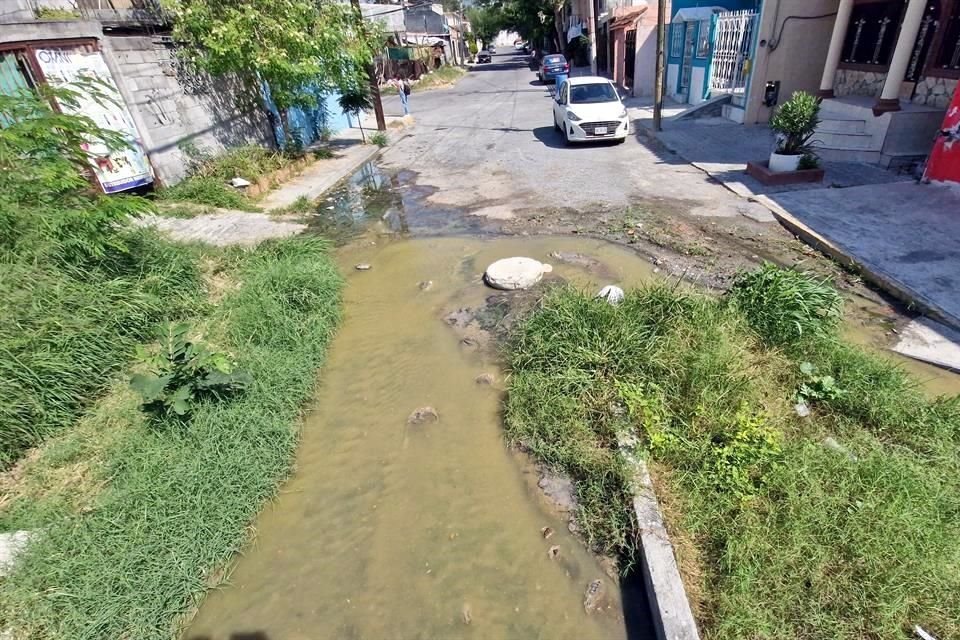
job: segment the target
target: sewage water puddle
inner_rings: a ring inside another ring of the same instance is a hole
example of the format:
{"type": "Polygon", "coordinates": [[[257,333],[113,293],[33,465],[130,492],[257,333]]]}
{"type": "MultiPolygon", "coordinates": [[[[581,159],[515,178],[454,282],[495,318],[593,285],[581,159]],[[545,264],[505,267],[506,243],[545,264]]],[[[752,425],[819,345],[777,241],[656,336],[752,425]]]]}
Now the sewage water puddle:
{"type": "Polygon", "coordinates": [[[500,417],[501,374],[485,352],[466,350],[442,317],[451,309],[479,304],[492,293],[478,279],[485,266],[497,258],[524,254],[553,263],[556,275],[581,286],[597,287],[613,279],[628,287],[651,277],[650,265],[631,252],[603,242],[571,238],[502,238],[494,240],[451,237],[358,242],[340,250],[339,257],[346,278],[344,323],[333,343],[312,406],[305,417],[296,473],[256,521],[256,539],[234,566],[227,586],[208,595],[185,638],[194,639],[256,638],[260,640],[497,638],[510,639],[618,639],[648,637],[646,611],[627,628],[620,592],[600,564],[566,528],[566,524],[543,501],[522,463],[505,447],[500,417]],[[607,265],[602,277],[586,268],[549,259],[551,251],[586,253],[607,265]],[[584,591],[598,577],[607,585],[607,608],[590,614],[584,611],[584,591]],[[408,425],[406,419],[415,408],[432,405],[441,417],[436,424],[408,425]],[[476,384],[476,376],[494,372],[498,382],[491,386],[476,384]],[[352,269],[360,261],[373,265],[369,272],[352,269]],[[556,533],[546,541],[540,531],[549,525],[556,533]],[[548,557],[552,545],[560,547],[560,558],[548,557]],[[434,284],[424,292],[417,284],[425,280],[434,284]]]}
{"type": "MultiPolygon", "coordinates": [[[[207,595],[185,638],[189,640],[545,639],[610,640],[652,637],[642,588],[629,583],[622,594],[594,556],[566,529],[566,521],[546,504],[527,466],[504,445],[501,421],[502,375],[488,351],[467,349],[444,319],[452,310],[480,307],[492,292],[479,280],[485,266],[497,259],[522,254],[554,265],[553,276],[592,290],[613,282],[627,289],[654,278],[650,263],[630,249],[599,240],[576,237],[479,235],[467,214],[428,207],[429,188],[418,187],[413,176],[387,176],[369,164],[321,201],[309,225],[339,243],[338,260],[347,279],[344,322],[332,345],[315,398],[305,418],[295,473],[256,521],[256,538],[232,568],[228,585],[207,595]],[[582,606],[587,585],[599,577],[607,585],[606,609],[588,615],[582,606]],[[415,426],[405,423],[410,412],[431,405],[440,415],[439,423],[415,426]],[[598,263],[556,260],[554,252],[588,255],[598,263]],[[477,385],[477,375],[495,373],[496,385],[477,385]],[[470,232],[471,237],[406,237],[470,232]],[[556,532],[548,541],[540,533],[547,525],[556,532]],[[560,547],[559,559],[547,555],[553,545],[560,547]],[[370,263],[370,271],[353,270],[357,263],[370,263]],[[417,285],[432,281],[427,291],[417,285]]],[[[844,334],[857,342],[898,359],[934,394],[960,392],[960,376],[885,352],[883,324],[868,319],[880,309],[858,307],[844,334]]]]}

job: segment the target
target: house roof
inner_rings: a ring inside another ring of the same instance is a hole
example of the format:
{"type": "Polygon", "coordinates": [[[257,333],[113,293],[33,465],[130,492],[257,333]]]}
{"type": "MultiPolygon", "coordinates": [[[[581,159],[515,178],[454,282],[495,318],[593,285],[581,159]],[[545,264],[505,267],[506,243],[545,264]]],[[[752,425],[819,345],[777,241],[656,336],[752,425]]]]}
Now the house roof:
{"type": "Polygon", "coordinates": [[[714,14],[728,11],[723,7],[714,6],[710,7],[698,7],[679,9],[670,22],[682,22],[691,21],[696,22],[711,19],[714,14]]]}
{"type": "Polygon", "coordinates": [[[636,6],[620,8],[615,9],[613,18],[609,23],[608,28],[612,30],[622,29],[628,27],[633,26],[641,16],[648,9],[645,4],[640,6],[636,6]]]}

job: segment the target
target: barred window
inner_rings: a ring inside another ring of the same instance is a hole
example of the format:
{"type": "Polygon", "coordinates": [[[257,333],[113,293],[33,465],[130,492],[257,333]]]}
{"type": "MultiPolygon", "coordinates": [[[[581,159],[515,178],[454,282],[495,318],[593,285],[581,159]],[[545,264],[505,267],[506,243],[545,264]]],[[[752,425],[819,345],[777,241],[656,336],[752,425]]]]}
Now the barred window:
{"type": "Polygon", "coordinates": [[[686,23],[682,22],[671,24],[671,30],[670,49],[669,53],[670,57],[678,58],[682,57],[683,53],[684,32],[686,23]]]}
{"type": "Polygon", "coordinates": [[[707,19],[699,22],[699,28],[696,55],[697,58],[707,58],[709,55],[711,47],[710,37],[711,25],[711,20],[707,19]]]}
{"type": "Polygon", "coordinates": [[[902,0],[887,0],[855,5],[852,12],[842,52],[842,61],[849,64],[868,65],[883,67],[888,66],[895,46],[904,4],[902,0]]]}
{"type": "Polygon", "coordinates": [[[934,68],[955,71],[960,71],[960,2],[955,0],[944,15],[942,27],[943,35],[938,52],[934,60],[934,68]]]}

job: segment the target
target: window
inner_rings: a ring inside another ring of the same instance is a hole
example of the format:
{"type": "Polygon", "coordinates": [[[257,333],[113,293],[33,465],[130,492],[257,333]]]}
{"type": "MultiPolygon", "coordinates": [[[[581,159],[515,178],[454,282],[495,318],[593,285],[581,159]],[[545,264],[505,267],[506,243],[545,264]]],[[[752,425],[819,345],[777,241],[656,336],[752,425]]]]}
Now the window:
{"type": "Polygon", "coordinates": [[[699,28],[696,55],[697,58],[705,58],[709,57],[711,46],[710,38],[711,24],[711,20],[707,19],[699,22],[699,28]]]}
{"type": "Polygon", "coordinates": [[[685,23],[683,22],[671,24],[671,35],[669,56],[675,58],[680,58],[683,54],[683,46],[685,23]]]}
{"type": "Polygon", "coordinates": [[[608,82],[603,83],[598,83],[575,85],[571,86],[570,104],[588,104],[614,102],[619,100],[617,93],[613,86],[608,82]]]}
{"type": "Polygon", "coordinates": [[[930,71],[943,70],[953,72],[960,72],[960,1],[955,0],[944,13],[941,28],[941,40],[939,44],[939,48],[934,56],[930,71]]]}
{"type": "Polygon", "coordinates": [[[888,67],[896,41],[904,6],[903,0],[881,0],[883,1],[856,4],[852,12],[842,52],[842,63],[878,67],[888,67]]]}

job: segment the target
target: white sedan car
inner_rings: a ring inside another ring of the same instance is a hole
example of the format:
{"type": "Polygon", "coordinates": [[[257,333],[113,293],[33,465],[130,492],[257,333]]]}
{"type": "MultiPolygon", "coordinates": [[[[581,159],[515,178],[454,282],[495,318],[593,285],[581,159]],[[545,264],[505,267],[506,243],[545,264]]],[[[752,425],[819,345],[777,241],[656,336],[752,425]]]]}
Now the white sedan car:
{"type": "Polygon", "coordinates": [[[589,76],[570,78],[562,83],[555,97],[553,108],[554,126],[556,130],[562,132],[567,143],[608,139],[622,143],[628,135],[629,123],[627,112],[615,87],[607,78],[589,76]]]}

